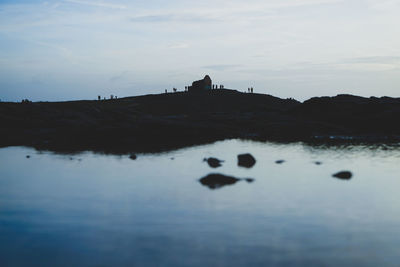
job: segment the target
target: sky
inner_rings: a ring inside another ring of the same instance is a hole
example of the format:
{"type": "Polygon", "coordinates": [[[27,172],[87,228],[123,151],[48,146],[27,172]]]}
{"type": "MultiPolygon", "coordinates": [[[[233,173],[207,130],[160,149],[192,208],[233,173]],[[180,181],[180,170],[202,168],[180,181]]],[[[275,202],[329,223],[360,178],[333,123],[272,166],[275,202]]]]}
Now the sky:
{"type": "Polygon", "coordinates": [[[314,96],[332,96],[345,93],[366,96],[387,96],[400,97],[400,0],[211,0],[195,1],[173,0],[114,0],[72,0],[50,1],[17,0],[9,1],[0,0],[0,100],[5,101],[19,101],[25,98],[35,101],[53,101],[83,99],[96,99],[98,95],[110,97],[111,93],[120,97],[147,94],[161,93],[174,87],[181,89],[209,73],[215,84],[243,91],[252,86],[257,93],[265,93],[284,98],[292,97],[302,101],[314,96]]]}

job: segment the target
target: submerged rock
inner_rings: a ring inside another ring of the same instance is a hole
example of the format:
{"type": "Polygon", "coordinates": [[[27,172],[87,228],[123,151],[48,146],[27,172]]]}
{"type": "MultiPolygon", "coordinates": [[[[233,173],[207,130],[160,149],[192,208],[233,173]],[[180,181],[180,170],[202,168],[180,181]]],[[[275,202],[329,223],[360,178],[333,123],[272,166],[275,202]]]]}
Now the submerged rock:
{"type": "Polygon", "coordinates": [[[206,157],[204,160],[205,161],[206,161],[210,167],[215,168],[222,166],[221,163],[222,162],[224,161],[222,160],[220,160],[216,158],[211,157],[207,159],[206,157]]]}
{"type": "Polygon", "coordinates": [[[331,176],[338,178],[339,179],[348,180],[352,178],[352,173],[349,171],[343,171],[336,173],[331,176]]]}
{"type": "Polygon", "coordinates": [[[245,154],[241,154],[237,156],[238,158],[238,165],[242,167],[250,168],[254,166],[256,162],[256,159],[249,153],[245,154]]]}
{"type": "Polygon", "coordinates": [[[281,164],[285,162],[285,160],[278,160],[274,162],[277,164],[281,164]]]}
{"type": "Polygon", "coordinates": [[[246,178],[242,179],[224,175],[220,174],[217,174],[213,173],[215,174],[210,174],[204,177],[199,180],[201,184],[210,188],[211,189],[217,189],[227,185],[231,185],[241,180],[246,180],[249,184],[255,180],[251,178],[246,178]]]}
{"type": "Polygon", "coordinates": [[[132,160],[136,160],[137,158],[137,156],[135,154],[131,154],[129,158],[132,160]]]}

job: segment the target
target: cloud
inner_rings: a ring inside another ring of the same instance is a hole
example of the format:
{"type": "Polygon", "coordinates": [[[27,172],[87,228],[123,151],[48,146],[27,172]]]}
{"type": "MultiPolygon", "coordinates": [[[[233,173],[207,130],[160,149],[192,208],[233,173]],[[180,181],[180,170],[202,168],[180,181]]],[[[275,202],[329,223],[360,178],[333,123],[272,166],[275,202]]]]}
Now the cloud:
{"type": "Polygon", "coordinates": [[[300,1],[296,0],[282,0],[280,1],[271,1],[265,2],[264,7],[275,8],[287,8],[304,6],[321,5],[332,4],[342,2],[346,2],[343,0],[304,0],[300,1]]]}
{"type": "Polygon", "coordinates": [[[172,20],[172,19],[171,15],[165,14],[161,14],[159,15],[145,15],[137,16],[130,18],[130,21],[133,22],[164,22],[172,20]]]}
{"type": "Polygon", "coordinates": [[[114,76],[110,77],[109,81],[112,83],[118,82],[124,79],[129,72],[128,71],[124,71],[114,76]]]}
{"type": "Polygon", "coordinates": [[[199,12],[200,13],[186,13],[180,12],[179,14],[175,13],[150,14],[131,17],[130,20],[131,22],[146,23],[153,23],[176,22],[183,22],[187,23],[190,22],[195,23],[214,22],[219,20],[209,15],[203,14],[199,12]]]}
{"type": "Polygon", "coordinates": [[[216,71],[223,71],[237,68],[243,66],[239,64],[216,64],[218,65],[213,65],[203,66],[202,68],[208,69],[216,71]]]}
{"type": "MultiPolygon", "coordinates": [[[[154,12],[150,9],[146,9],[148,13],[143,13],[130,18],[130,22],[158,23],[167,22],[195,22],[193,23],[232,21],[236,22],[244,19],[250,21],[258,18],[273,17],[275,11],[279,9],[318,5],[326,5],[343,2],[345,0],[304,0],[300,1],[296,0],[277,0],[263,1],[253,0],[245,3],[238,1],[233,1],[228,3],[225,1],[210,2],[209,5],[189,4],[183,7],[175,6],[176,2],[172,1],[169,6],[165,8],[160,12],[154,12]],[[212,5],[212,9],[208,7],[212,5]]],[[[82,1],[80,0],[69,0],[72,1],[82,1]]]]}
{"type": "Polygon", "coordinates": [[[362,64],[399,64],[400,62],[400,56],[372,56],[368,57],[358,57],[345,60],[344,61],[343,63],[348,63],[353,64],[357,63],[362,64]]]}
{"type": "MultiPolygon", "coordinates": [[[[210,73],[218,79],[227,83],[241,81],[259,81],[259,85],[269,86],[272,79],[276,88],[295,89],[299,92],[313,88],[333,88],[342,81],[358,83],[361,77],[386,77],[382,80],[397,93],[400,82],[400,55],[397,51],[400,44],[398,32],[400,0],[250,0],[245,2],[240,0],[165,1],[91,0],[46,0],[40,4],[34,1],[9,1],[0,4],[0,68],[20,77],[32,72],[42,75],[44,81],[51,80],[45,75],[51,71],[60,77],[87,74],[96,75],[109,85],[120,87],[134,80],[138,88],[145,84],[150,88],[165,84],[173,86],[180,81],[190,80],[195,73],[210,73]],[[124,70],[130,70],[129,74],[124,74],[124,70]],[[303,84],[294,84],[300,80],[303,84]]],[[[17,79],[3,73],[0,78],[0,83],[17,84],[17,79]]],[[[86,89],[87,79],[82,77],[81,87],[86,89]]],[[[369,82],[358,86],[374,87],[369,82]]],[[[97,85],[100,79],[90,80],[97,85]]]]}
{"type": "Polygon", "coordinates": [[[338,61],[335,63],[331,63],[331,67],[337,69],[356,71],[372,72],[391,71],[400,69],[400,56],[370,56],[366,57],[361,57],[349,58],[344,60],[338,61]]]}
{"type": "Polygon", "coordinates": [[[117,9],[125,9],[128,8],[124,5],[112,4],[101,2],[88,1],[80,0],[64,0],[65,2],[77,4],[90,6],[106,8],[117,9]]]}
{"type": "Polygon", "coordinates": [[[367,2],[370,8],[375,9],[381,11],[390,11],[397,7],[399,7],[400,3],[400,1],[398,0],[382,0],[378,1],[374,0],[367,0],[367,2]]]}
{"type": "Polygon", "coordinates": [[[190,46],[186,43],[179,43],[171,45],[167,48],[174,49],[184,49],[189,47],[190,46]]]}

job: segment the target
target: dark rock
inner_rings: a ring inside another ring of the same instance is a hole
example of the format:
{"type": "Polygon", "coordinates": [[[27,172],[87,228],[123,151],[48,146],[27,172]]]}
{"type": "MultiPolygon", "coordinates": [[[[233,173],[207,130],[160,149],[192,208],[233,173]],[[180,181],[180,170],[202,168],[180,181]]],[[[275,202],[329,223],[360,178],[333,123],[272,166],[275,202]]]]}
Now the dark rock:
{"type": "Polygon", "coordinates": [[[317,165],[322,165],[322,162],[318,161],[313,162],[317,165]]]}
{"type": "Polygon", "coordinates": [[[216,158],[211,157],[207,159],[206,157],[204,160],[205,161],[206,161],[210,167],[215,168],[222,166],[221,163],[222,162],[224,161],[222,160],[220,160],[216,158]]]}
{"type": "Polygon", "coordinates": [[[215,189],[220,188],[226,185],[230,185],[234,184],[240,180],[240,179],[234,177],[222,175],[223,174],[210,174],[200,179],[200,183],[210,188],[211,189],[215,189]]]}
{"type": "Polygon", "coordinates": [[[335,174],[331,175],[334,177],[339,178],[337,179],[350,180],[352,177],[352,173],[349,171],[342,171],[340,172],[339,172],[335,174]]]}
{"type": "Polygon", "coordinates": [[[191,86],[188,87],[188,92],[193,93],[203,93],[207,91],[212,89],[212,81],[209,75],[206,75],[203,80],[194,81],[191,86]]]}
{"type": "Polygon", "coordinates": [[[205,90],[200,94],[181,92],[176,93],[119,98],[114,101],[97,101],[38,102],[26,104],[0,102],[0,117],[2,128],[0,132],[0,147],[13,145],[28,146],[41,150],[49,150],[63,152],[95,151],[127,155],[134,151],[135,153],[168,151],[189,146],[205,144],[227,139],[238,138],[249,140],[286,142],[291,141],[301,141],[312,144],[325,143],[329,145],[339,143],[381,143],[398,143],[400,139],[400,123],[395,123],[400,115],[400,98],[366,98],[347,95],[314,98],[301,103],[292,99],[282,99],[268,95],[240,93],[236,90],[205,90]]]}
{"type": "Polygon", "coordinates": [[[129,158],[132,160],[136,160],[137,158],[137,156],[135,154],[131,154],[129,158]]]}
{"type": "Polygon", "coordinates": [[[30,155],[28,155],[25,157],[29,159],[30,157],[30,155]]]}
{"type": "Polygon", "coordinates": [[[209,174],[199,180],[201,184],[210,188],[211,189],[217,189],[227,185],[232,185],[241,180],[246,180],[249,184],[255,180],[251,178],[246,178],[242,179],[224,175],[220,174],[209,174]]]}
{"type": "Polygon", "coordinates": [[[242,154],[238,155],[238,165],[242,167],[250,168],[254,166],[256,162],[255,158],[250,154],[248,153],[246,154],[242,154]]]}
{"type": "Polygon", "coordinates": [[[278,160],[274,162],[277,164],[281,164],[285,162],[285,160],[278,160]]]}

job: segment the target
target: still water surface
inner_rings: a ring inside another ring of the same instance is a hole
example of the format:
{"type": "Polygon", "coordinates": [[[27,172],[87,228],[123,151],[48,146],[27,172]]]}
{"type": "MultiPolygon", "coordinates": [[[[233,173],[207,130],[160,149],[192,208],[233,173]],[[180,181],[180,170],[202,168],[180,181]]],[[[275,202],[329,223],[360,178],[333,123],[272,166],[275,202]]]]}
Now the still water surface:
{"type": "Polygon", "coordinates": [[[61,155],[20,147],[0,148],[0,266],[357,266],[400,266],[400,148],[383,146],[313,147],[301,143],[281,144],[250,142],[231,140],[166,153],[147,155],[139,154],[137,160],[132,160],[127,156],[104,155],[88,152],[72,155],[61,155]],[[200,183],[199,179],[211,173],[219,173],[240,178],[254,178],[254,182],[239,181],[235,184],[212,190],[200,183]],[[236,155],[251,152],[258,161],[252,169],[238,168],[236,155]],[[211,156],[225,160],[222,167],[212,170],[202,159],[211,156]],[[332,174],[342,170],[350,170],[354,174],[351,180],[333,179],[332,174]],[[275,164],[275,160],[286,160],[281,164],[275,164]],[[314,161],[321,161],[322,165],[316,165],[314,161]]]}

